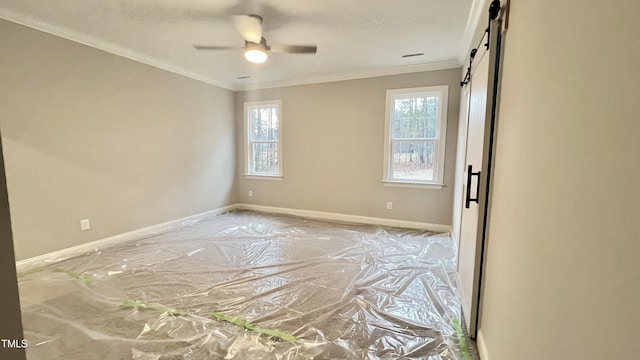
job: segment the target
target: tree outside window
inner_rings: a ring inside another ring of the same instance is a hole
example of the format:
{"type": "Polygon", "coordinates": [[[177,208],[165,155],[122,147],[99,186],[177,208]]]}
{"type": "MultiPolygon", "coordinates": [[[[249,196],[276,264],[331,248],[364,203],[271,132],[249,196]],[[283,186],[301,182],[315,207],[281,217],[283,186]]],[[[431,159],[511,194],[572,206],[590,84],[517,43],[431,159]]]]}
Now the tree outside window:
{"type": "Polygon", "coordinates": [[[403,183],[432,184],[442,184],[444,168],[444,146],[446,134],[446,113],[448,86],[391,90],[387,91],[387,112],[385,132],[385,181],[403,183]]]}
{"type": "Polygon", "coordinates": [[[272,102],[251,102],[245,103],[245,107],[247,150],[246,174],[258,176],[281,176],[281,101],[274,101],[272,102]]]}

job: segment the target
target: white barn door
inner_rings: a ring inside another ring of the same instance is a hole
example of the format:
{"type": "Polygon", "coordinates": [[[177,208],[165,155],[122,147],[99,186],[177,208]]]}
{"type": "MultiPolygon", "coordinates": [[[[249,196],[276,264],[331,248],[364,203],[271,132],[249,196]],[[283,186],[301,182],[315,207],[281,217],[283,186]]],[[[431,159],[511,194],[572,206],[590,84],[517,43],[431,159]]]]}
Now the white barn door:
{"type": "Polygon", "coordinates": [[[470,328],[474,325],[476,313],[474,300],[477,296],[477,287],[479,271],[477,271],[479,258],[477,253],[480,249],[477,233],[477,227],[479,220],[479,205],[477,201],[470,201],[479,197],[482,161],[487,92],[489,62],[487,54],[485,52],[476,55],[476,66],[471,77],[466,151],[463,182],[463,203],[461,208],[462,212],[459,245],[458,272],[463,299],[463,312],[469,333],[473,336],[470,328]]]}
{"type": "Polygon", "coordinates": [[[458,259],[458,270],[459,284],[462,294],[462,309],[468,333],[474,339],[476,335],[481,287],[482,266],[488,209],[493,140],[493,133],[495,126],[495,106],[497,101],[498,69],[499,62],[501,21],[495,19],[491,24],[489,50],[483,45],[478,50],[472,62],[470,81],[466,146],[462,187],[462,204],[460,211],[460,221],[458,259]]]}

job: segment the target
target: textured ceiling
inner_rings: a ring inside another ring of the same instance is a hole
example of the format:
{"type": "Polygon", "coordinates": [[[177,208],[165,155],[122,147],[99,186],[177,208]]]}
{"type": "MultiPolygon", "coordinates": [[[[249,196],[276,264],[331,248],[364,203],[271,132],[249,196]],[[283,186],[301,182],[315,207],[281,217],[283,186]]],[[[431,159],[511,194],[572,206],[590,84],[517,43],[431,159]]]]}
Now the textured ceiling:
{"type": "Polygon", "coordinates": [[[321,1],[301,0],[207,0],[0,0],[0,17],[205,81],[231,89],[313,82],[415,71],[423,69],[451,67],[458,63],[463,44],[465,28],[473,0],[325,0],[321,1]],[[240,50],[228,50],[201,52],[194,50],[193,44],[243,46],[244,42],[232,25],[230,17],[239,14],[258,14],[264,17],[263,35],[271,45],[315,44],[319,47],[316,55],[271,53],[267,62],[260,65],[247,63],[240,50]],[[404,58],[402,54],[425,53],[421,56],[404,58]]]}

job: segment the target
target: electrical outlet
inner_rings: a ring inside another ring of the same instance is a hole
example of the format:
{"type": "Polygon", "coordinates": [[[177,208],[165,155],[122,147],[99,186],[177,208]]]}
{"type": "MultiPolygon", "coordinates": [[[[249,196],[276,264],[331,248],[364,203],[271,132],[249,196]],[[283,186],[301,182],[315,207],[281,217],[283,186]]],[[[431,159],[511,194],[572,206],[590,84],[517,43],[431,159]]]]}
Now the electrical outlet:
{"type": "Polygon", "coordinates": [[[84,219],[80,220],[80,229],[83,231],[89,230],[91,228],[90,221],[89,219],[84,219]]]}
{"type": "Polygon", "coordinates": [[[391,210],[393,206],[392,202],[387,202],[386,204],[386,208],[387,210],[391,210]]]}
{"type": "Polygon", "coordinates": [[[253,197],[253,191],[251,190],[249,190],[248,195],[249,197],[253,197]]]}

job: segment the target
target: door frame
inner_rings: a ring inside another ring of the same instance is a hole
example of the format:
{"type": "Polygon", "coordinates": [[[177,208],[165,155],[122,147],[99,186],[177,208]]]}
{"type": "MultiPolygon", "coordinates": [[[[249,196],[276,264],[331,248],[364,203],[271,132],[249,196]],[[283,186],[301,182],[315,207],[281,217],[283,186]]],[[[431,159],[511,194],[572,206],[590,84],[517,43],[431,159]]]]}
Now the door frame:
{"type": "Polygon", "coordinates": [[[495,44],[495,53],[491,56],[490,71],[490,76],[491,106],[490,113],[488,112],[490,123],[486,129],[490,130],[485,133],[485,141],[487,141],[487,145],[484,150],[483,159],[486,158],[486,162],[483,160],[483,170],[486,166],[486,172],[485,185],[481,184],[483,191],[482,195],[484,204],[482,221],[479,222],[478,229],[482,229],[480,248],[479,250],[480,262],[478,284],[478,289],[476,315],[476,322],[474,332],[476,334],[479,327],[479,317],[482,310],[482,302],[484,275],[486,268],[486,262],[489,228],[489,221],[491,213],[491,192],[493,185],[491,178],[495,164],[495,158],[498,118],[498,114],[501,84],[502,64],[504,52],[504,40],[506,29],[506,20],[503,20],[503,14],[508,20],[508,12],[509,0],[507,0],[504,8],[505,12],[501,13],[498,17],[490,22],[490,44],[495,44]]]}

